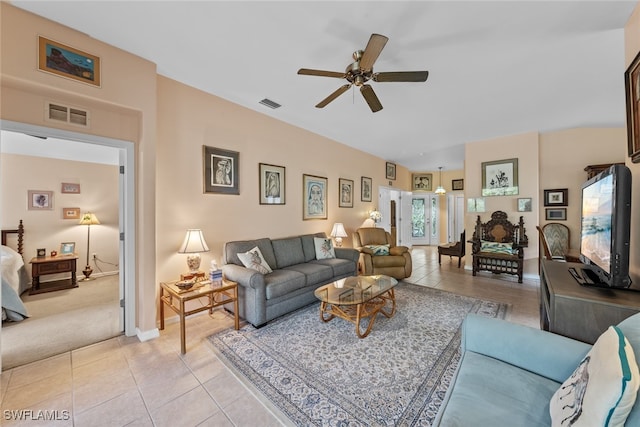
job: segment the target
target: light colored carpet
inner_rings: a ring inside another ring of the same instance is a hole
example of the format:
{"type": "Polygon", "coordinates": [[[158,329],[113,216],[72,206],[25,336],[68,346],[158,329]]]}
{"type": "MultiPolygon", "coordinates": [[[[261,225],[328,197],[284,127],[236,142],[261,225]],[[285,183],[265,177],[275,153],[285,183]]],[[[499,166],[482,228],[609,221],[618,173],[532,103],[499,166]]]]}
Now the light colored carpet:
{"type": "Polygon", "coordinates": [[[2,366],[3,370],[22,365],[111,338],[120,334],[122,330],[119,323],[119,304],[118,275],[99,277],[89,282],[78,282],[80,287],[30,296],[26,291],[21,297],[24,302],[30,317],[21,322],[5,322],[2,326],[2,366]]]}
{"type": "Polygon", "coordinates": [[[403,282],[396,287],[397,312],[391,319],[378,315],[371,334],[363,339],[357,338],[353,324],[338,318],[324,324],[319,317],[319,303],[313,304],[275,320],[258,329],[248,325],[237,331],[228,329],[208,338],[224,362],[253,388],[258,390],[296,425],[333,426],[431,426],[459,360],[460,326],[465,316],[471,312],[491,317],[505,318],[508,305],[468,297],[403,282]]]}

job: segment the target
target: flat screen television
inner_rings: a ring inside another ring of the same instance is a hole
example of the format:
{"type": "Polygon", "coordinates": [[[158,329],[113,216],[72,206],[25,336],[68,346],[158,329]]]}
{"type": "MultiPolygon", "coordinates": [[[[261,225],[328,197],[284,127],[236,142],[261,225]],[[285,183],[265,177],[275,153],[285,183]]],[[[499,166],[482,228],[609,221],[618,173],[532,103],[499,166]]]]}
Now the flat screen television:
{"type": "Polygon", "coordinates": [[[581,224],[580,260],[589,267],[583,269],[583,275],[587,282],[583,284],[618,288],[628,288],[631,284],[629,273],[630,226],[631,218],[631,189],[632,179],[630,170],[625,165],[613,165],[587,181],[582,186],[581,224]]]}

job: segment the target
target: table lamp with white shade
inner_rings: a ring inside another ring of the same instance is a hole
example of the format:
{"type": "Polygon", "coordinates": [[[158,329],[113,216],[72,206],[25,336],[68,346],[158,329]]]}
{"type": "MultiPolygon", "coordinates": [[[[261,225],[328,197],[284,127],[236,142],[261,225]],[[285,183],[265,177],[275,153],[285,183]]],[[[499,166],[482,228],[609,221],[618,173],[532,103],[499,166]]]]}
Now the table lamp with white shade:
{"type": "Polygon", "coordinates": [[[200,252],[207,252],[210,250],[204,238],[202,231],[199,229],[188,229],[183,242],[178,251],[178,253],[184,253],[188,254],[187,258],[187,262],[189,269],[189,275],[195,276],[200,274],[199,268],[201,263],[200,252]]]}
{"type": "Polygon", "coordinates": [[[333,228],[330,235],[335,238],[336,246],[337,247],[341,247],[342,245],[342,238],[348,236],[342,223],[334,223],[333,228]]]}

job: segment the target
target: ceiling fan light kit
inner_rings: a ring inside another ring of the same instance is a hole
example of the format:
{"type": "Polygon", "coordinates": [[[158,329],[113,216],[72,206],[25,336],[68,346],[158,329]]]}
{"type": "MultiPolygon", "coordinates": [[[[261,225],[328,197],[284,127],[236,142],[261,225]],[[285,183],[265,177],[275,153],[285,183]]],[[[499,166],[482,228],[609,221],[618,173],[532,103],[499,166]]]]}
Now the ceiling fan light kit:
{"type": "Polygon", "coordinates": [[[365,84],[370,80],[377,82],[425,82],[428,77],[428,71],[404,71],[373,73],[373,65],[388,41],[386,36],[373,33],[370,38],[365,50],[358,50],[353,53],[354,62],[348,65],[344,73],[330,71],[301,68],[297,74],[347,79],[348,83],[339,88],[317,104],[315,108],[323,108],[349,89],[353,85],[360,87],[360,91],[372,112],[380,111],[383,107],[371,85],[365,84]]]}

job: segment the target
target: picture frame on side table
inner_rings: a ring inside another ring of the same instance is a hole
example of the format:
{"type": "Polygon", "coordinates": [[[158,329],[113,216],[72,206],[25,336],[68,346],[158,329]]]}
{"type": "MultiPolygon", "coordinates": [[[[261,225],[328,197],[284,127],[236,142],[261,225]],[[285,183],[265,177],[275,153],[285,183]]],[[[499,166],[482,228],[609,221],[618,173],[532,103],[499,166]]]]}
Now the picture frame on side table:
{"type": "Polygon", "coordinates": [[[203,145],[203,181],[204,193],[217,193],[239,195],[239,152],[203,145]]]}
{"type": "Polygon", "coordinates": [[[396,178],[396,164],[391,162],[386,162],[386,179],[395,180],[396,178]]]}
{"type": "Polygon", "coordinates": [[[259,189],[260,199],[258,203],[268,205],[282,205],[286,204],[286,182],[285,167],[281,166],[259,163],[259,189]]]}
{"type": "Polygon", "coordinates": [[[628,155],[633,163],[640,163],[640,53],[638,53],[625,73],[626,110],[627,116],[628,155]]]}
{"type": "Polygon", "coordinates": [[[517,206],[517,211],[520,212],[531,212],[532,210],[532,198],[518,198],[517,201],[518,205],[517,206]]]}
{"type": "Polygon", "coordinates": [[[63,214],[63,219],[80,219],[80,208],[62,208],[63,214]]]}
{"type": "Polygon", "coordinates": [[[349,179],[339,178],[339,192],[338,196],[339,198],[339,202],[338,206],[346,208],[353,208],[353,193],[354,181],[349,179]]]}
{"type": "Polygon", "coordinates": [[[322,219],[327,219],[328,214],[327,205],[327,178],[318,176],[303,174],[303,195],[302,199],[303,207],[303,220],[322,219]]]}
{"type": "Polygon", "coordinates": [[[28,190],[28,210],[53,210],[53,191],[28,190]]]}
{"type": "Polygon", "coordinates": [[[545,220],[550,221],[565,221],[567,218],[567,208],[546,208],[545,211],[545,220]]]}
{"type": "Polygon", "coordinates": [[[99,57],[47,38],[40,36],[38,38],[38,70],[80,82],[99,87],[101,86],[101,65],[99,57]]]}
{"type": "Polygon", "coordinates": [[[544,190],[544,206],[568,206],[568,189],[556,189],[544,190]]]}
{"type": "Polygon", "coordinates": [[[518,182],[518,158],[501,160],[482,163],[482,196],[499,196],[516,195],[519,193],[518,182]]]}
{"type": "Polygon", "coordinates": [[[433,177],[431,173],[413,173],[412,176],[412,191],[432,191],[433,177]]]}
{"type": "Polygon", "coordinates": [[[362,176],[361,179],[361,201],[366,202],[371,202],[372,200],[372,178],[362,176]]]}
{"type": "Polygon", "coordinates": [[[59,255],[73,255],[75,252],[75,242],[65,242],[61,243],[60,248],[59,255]]]}

